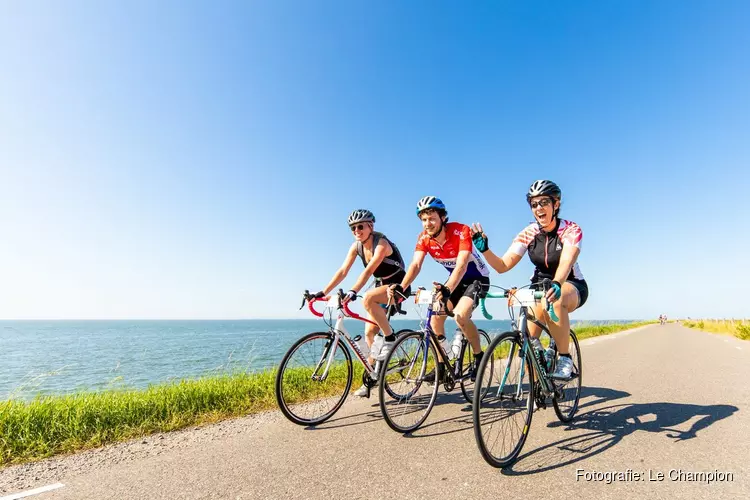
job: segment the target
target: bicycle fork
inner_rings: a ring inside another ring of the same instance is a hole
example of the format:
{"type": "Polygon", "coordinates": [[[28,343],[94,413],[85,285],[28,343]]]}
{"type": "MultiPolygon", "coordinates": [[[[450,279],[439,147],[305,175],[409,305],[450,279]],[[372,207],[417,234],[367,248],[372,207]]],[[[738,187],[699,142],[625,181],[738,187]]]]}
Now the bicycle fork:
{"type": "MultiPolygon", "coordinates": [[[[533,368],[538,375],[541,389],[545,398],[551,395],[555,392],[555,388],[551,380],[546,376],[546,372],[540,365],[535,355],[531,356],[533,368]]],[[[497,398],[502,394],[505,384],[510,373],[511,365],[513,359],[518,349],[517,343],[513,342],[506,361],[506,365],[501,382],[496,395],[497,398]]],[[[526,359],[527,352],[531,349],[526,330],[526,319],[525,314],[521,314],[520,326],[517,330],[521,335],[523,339],[520,355],[521,360],[526,359]]],[[[523,361],[520,363],[519,376],[519,382],[516,389],[515,397],[520,399],[522,392],[522,382],[526,367],[526,363],[523,361]]],[[[530,391],[533,391],[533,387],[530,387],[530,391]]],[[[514,323],[513,327],[517,326],[514,323]]]]}

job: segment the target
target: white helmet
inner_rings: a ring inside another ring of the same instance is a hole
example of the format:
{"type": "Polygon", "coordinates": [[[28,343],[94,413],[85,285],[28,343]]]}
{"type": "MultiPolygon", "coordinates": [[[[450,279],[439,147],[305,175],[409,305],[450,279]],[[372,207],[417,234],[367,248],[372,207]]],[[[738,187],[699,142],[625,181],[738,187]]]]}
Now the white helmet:
{"type": "Polygon", "coordinates": [[[351,225],[362,222],[375,222],[375,218],[371,211],[364,209],[357,209],[350,214],[348,218],[348,225],[352,226],[351,225]]]}

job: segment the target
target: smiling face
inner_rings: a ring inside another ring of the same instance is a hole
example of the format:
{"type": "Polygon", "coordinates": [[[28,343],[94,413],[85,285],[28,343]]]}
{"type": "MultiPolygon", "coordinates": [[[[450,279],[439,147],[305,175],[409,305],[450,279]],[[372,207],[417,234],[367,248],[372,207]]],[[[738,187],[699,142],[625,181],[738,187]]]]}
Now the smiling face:
{"type": "Polygon", "coordinates": [[[530,206],[536,220],[542,227],[546,227],[554,221],[554,216],[555,212],[559,207],[559,201],[545,195],[535,197],[530,200],[530,206]]]}
{"type": "Polygon", "coordinates": [[[369,237],[373,229],[372,222],[360,222],[350,226],[350,228],[356,241],[365,242],[369,237]]]}
{"type": "Polygon", "coordinates": [[[427,234],[433,237],[439,233],[443,225],[443,221],[441,216],[437,210],[429,209],[422,212],[419,217],[422,223],[423,228],[427,234]]]}

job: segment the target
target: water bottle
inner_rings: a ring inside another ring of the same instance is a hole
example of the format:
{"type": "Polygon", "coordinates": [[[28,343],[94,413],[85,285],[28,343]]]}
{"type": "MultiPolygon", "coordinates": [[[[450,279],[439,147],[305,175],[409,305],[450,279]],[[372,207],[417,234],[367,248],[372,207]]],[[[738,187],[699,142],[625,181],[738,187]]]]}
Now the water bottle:
{"type": "Polygon", "coordinates": [[[363,357],[367,358],[370,352],[370,348],[367,344],[365,337],[362,335],[355,337],[355,341],[357,345],[362,353],[363,357]]]}
{"type": "Polygon", "coordinates": [[[553,338],[550,338],[550,342],[549,347],[545,350],[544,355],[545,360],[546,364],[548,370],[553,370],[555,362],[555,354],[556,356],[555,348],[556,344],[553,338]]]}
{"type": "Polygon", "coordinates": [[[544,349],[541,342],[538,338],[531,337],[530,340],[531,347],[538,362],[542,368],[546,371],[547,367],[545,360],[544,349]]]}
{"type": "Polygon", "coordinates": [[[463,334],[461,330],[457,329],[453,340],[451,346],[451,359],[458,359],[461,349],[463,337],[463,334]]]}

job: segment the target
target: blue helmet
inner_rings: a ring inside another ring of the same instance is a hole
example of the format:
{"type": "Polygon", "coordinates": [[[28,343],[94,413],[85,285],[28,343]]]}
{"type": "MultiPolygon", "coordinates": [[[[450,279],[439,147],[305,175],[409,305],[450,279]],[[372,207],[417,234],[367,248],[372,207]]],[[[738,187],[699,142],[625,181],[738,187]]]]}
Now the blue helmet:
{"type": "Polygon", "coordinates": [[[418,217],[422,211],[429,209],[433,209],[438,210],[447,211],[444,203],[438,198],[434,196],[426,196],[418,201],[416,211],[418,217]]]}

